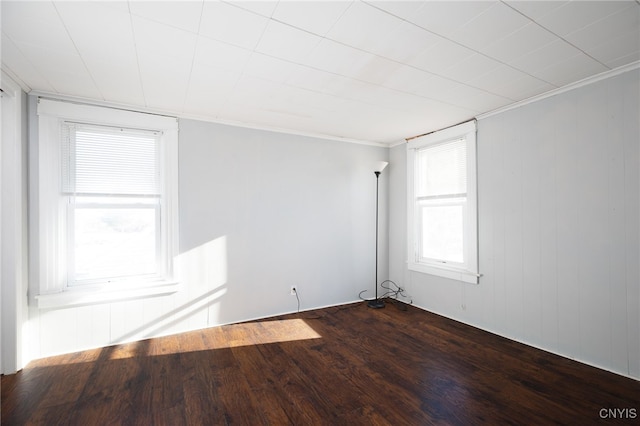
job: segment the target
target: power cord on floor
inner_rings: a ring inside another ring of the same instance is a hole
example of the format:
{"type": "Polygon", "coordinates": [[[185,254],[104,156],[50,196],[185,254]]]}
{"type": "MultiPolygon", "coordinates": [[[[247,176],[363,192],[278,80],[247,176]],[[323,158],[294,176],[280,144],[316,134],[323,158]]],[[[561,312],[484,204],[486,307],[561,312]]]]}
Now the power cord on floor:
{"type": "MultiPolygon", "coordinates": [[[[393,304],[397,307],[402,310],[407,310],[405,302],[398,299],[399,296],[405,299],[409,299],[408,305],[413,303],[412,298],[406,294],[406,290],[395,283],[391,280],[385,280],[379,285],[387,291],[381,295],[379,299],[393,304]],[[394,288],[390,287],[393,286],[394,288]],[[397,303],[402,302],[404,303],[397,303]]],[[[364,301],[369,300],[362,297],[362,294],[368,290],[364,290],[359,293],[359,298],[364,301]]]]}

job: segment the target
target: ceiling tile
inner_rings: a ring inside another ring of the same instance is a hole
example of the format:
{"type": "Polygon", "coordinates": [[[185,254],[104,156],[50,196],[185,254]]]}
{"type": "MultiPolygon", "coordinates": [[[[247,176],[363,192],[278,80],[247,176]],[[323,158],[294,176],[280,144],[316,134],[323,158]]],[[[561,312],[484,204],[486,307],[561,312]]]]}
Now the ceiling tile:
{"type": "Polygon", "coordinates": [[[98,89],[94,81],[88,72],[84,72],[80,70],[64,71],[57,69],[49,69],[46,73],[55,86],[58,93],[69,96],[80,97],[80,98],[104,100],[103,96],[98,89]]]}
{"type": "Polygon", "coordinates": [[[319,43],[322,39],[318,36],[275,21],[270,21],[267,26],[258,44],[255,49],[255,51],[278,58],[298,63],[304,62],[307,57],[319,43]]]}
{"type": "Polygon", "coordinates": [[[464,45],[476,50],[480,50],[490,44],[507,36],[528,24],[531,21],[503,3],[499,2],[494,4],[489,8],[483,11],[463,26],[450,34],[450,38],[464,45]]]}
{"type": "Polygon", "coordinates": [[[406,131],[405,138],[421,135],[426,133],[443,129],[474,118],[477,113],[473,111],[448,104],[439,103],[437,104],[427,104],[422,108],[416,108],[415,115],[404,114],[409,119],[405,124],[406,131]]]}
{"type": "Polygon", "coordinates": [[[618,37],[605,40],[600,44],[585,49],[588,54],[612,69],[635,61],[640,60],[640,30],[636,28],[618,37]]]}
{"type": "Polygon", "coordinates": [[[519,78],[510,80],[505,82],[496,89],[495,93],[517,101],[526,99],[554,89],[552,85],[529,75],[524,74],[519,78]]]}
{"type": "Polygon", "coordinates": [[[631,32],[635,32],[640,42],[640,4],[636,3],[629,3],[628,7],[608,16],[567,35],[565,39],[580,48],[586,51],[593,47],[631,32]]]}
{"type": "Polygon", "coordinates": [[[570,1],[555,9],[551,12],[535,20],[538,23],[561,37],[565,36],[605,17],[626,8],[630,2],[613,0],[611,1],[570,1]]]}
{"type": "Polygon", "coordinates": [[[389,34],[400,25],[402,21],[391,15],[362,2],[354,2],[344,13],[326,35],[326,37],[344,44],[358,48],[365,49],[372,44],[377,45],[385,42],[389,34]]]}
{"type": "Polygon", "coordinates": [[[165,1],[130,1],[129,6],[132,14],[141,17],[194,33],[198,32],[203,5],[203,0],[197,1],[192,0],[188,1],[177,2],[165,1]]]}
{"type": "Polygon", "coordinates": [[[536,50],[556,40],[556,38],[552,33],[535,23],[530,23],[510,34],[487,45],[481,49],[481,52],[500,61],[508,63],[526,54],[536,50]]]}
{"type": "Polygon", "coordinates": [[[162,109],[175,109],[181,112],[186,94],[191,71],[191,62],[185,61],[175,61],[170,57],[151,52],[140,50],[138,54],[140,72],[144,94],[148,107],[154,107],[162,109]]]}
{"type": "Polygon", "coordinates": [[[189,86],[185,100],[184,111],[185,114],[201,116],[217,117],[219,112],[234,89],[241,74],[235,71],[207,67],[205,66],[194,66],[190,77],[189,86]]]}
{"type": "Polygon", "coordinates": [[[381,1],[377,0],[373,1],[365,0],[366,3],[373,7],[383,10],[395,16],[408,20],[423,6],[423,1],[381,1]]]}
{"type": "Polygon", "coordinates": [[[425,50],[413,59],[408,60],[408,64],[412,65],[423,70],[438,74],[444,74],[446,70],[459,63],[475,55],[475,51],[449,40],[442,39],[435,45],[425,50]]]}
{"type": "Polygon", "coordinates": [[[460,84],[448,93],[446,101],[451,104],[465,109],[474,111],[477,113],[490,111],[512,103],[510,99],[497,95],[472,87],[460,84]]]}
{"type": "Polygon", "coordinates": [[[2,68],[7,69],[21,80],[26,85],[31,89],[44,91],[53,93],[57,91],[50,83],[45,74],[40,72],[24,55],[13,42],[2,33],[2,68]]]}
{"type": "Polygon", "coordinates": [[[546,1],[534,0],[506,0],[505,4],[517,10],[534,21],[552,13],[556,9],[569,2],[568,1],[550,0],[546,1]]]}
{"type": "Polygon", "coordinates": [[[525,72],[533,75],[540,70],[574,55],[580,53],[580,51],[563,40],[559,39],[525,55],[511,62],[512,66],[525,72]]]}
{"type": "Polygon", "coordinates": [[[251,50],[246,49],[198,35],[194,57],[194,66],[204,66],[235,71],[242,71],[252,53],[251,50]]]}
{"type": "Polygon", "coordinates": [[[7,2],[1,2],[2,10],[1,23],[3,32],[8,36],[19,46],[27,44],[53,50],[70,53],[77,53],[75,48],[52,2],[19,2],[15,1],[7,2]]]}
{"type": "Polygon", "coordinates": [[[477,76],[468,83],[473,86],[491,93],[516,101],[522,99],[521,92],[534,91],[539,87],[545,86],[552,88],[554,87],[507,65],[502,65],[488,73],[477,76]]]}
{"type": "Polygon", "coordinates": [[[204,66],[197,66],[192,69],[189,81],[189,92],[193,94],[199,92],[211,98],[215,97],[217,98],[227,96],[234,88],[242,74],[240,72],[204,66]]]}
{"type": "Polygon", "coordinates": [[[460,62],[449,68],[445,72],[448,78],[454,80],[465,83],[484,75],[489,74],[494,70],[502,66],[501,63],[482,54],[475,54],[466,58],[460,62]]]}
{"type": "Polygon", "coordinates": [[[350,78],[304,66],[297,66],[292,71],[286,80],[286,84],[310,90],[313,90],[334,95],[342,93],[343,89],[351,82],[350,78]]]}
{"type": "Polygon", "coordinates": [[[560,87],[565,85],[608,70],[605,66],[597,62],[581,52],[557,62],[543,69],[536,71],[533,75],[543,80],[560,87]]]}
{"type": "Polygon", "coordinates": [[[132,16],[135,41],[137,49],[152,53],[166,57],[191,62],[195,51],[197,35],[174,27],[157,23],[143,18],[132,16]]]}
{"type": "Polygon", "coordinates": [[[107,61],[91,58],[85,62],[96,84],[106,101],[128,105],[139,105],[145,102],[139,73],[137,63],[129,64],[125,62],[115,61],[107,61]]]}
{"type": "Polygon", "coordinates": [[[429,48],[433,47],[443,39],[413,24],[406,22],[402,22],[383,38],[376,41],[372,40],[368,41],[366,51],[400,62],[405,62],[417,57],[424,51],[429,48]]]}
{"type": "Polygon", "coordinates": [[[322,39],[320,43],[315,48],[304,62],[304,64],[321,70],[342,75],[347,75],[351,73],[354,67],[361,63],[365,62],[373,56],[373,55],[328,39],[322,39]]]}
{"type": "Polygon", "coordinates": [[[109,61],[114,62],[136,63],[135,43],[132,28],[130,15],[117,9],[86,2],[58,2],[57,7],[60,15],[69,34],[73,39],[74,45],[85,60],[91,60],[102,61],[108,51],[109,61]]]}
{"type": "Polygon", "coordinates": [[[364,62],[362,62],[344,75],[346,75],[355,79],[375,84],[381,85],[394,76],[394,73],[404,65],[375,55],[370,55],[368,59],[364,62]]]}
{"type": "Polygon", "coordinates": [[[605,64],[612,69],[618,68],[640,60],[640,53],[636,51],[636,52],[609,61],[605,64]]]}
{"type": "Polygon", "coordinates": [[[396,70],[394,74],[383,83],[385,87],[409,93],[416,93],[417,90],[424,85],[425,81],[429,80],[434,75],[430,73],[410,66],[403,65],[396,70]]]}
{"type": "Polygon", "coordinates": [[[245,74],[243,74],[238,80],[234,90],[230,95],[230,101],[240,103],[244,102],[248,105],[260,105],[277,95],[278,91],[283,87],[282,83],[267,80],[245,74]]]}
{"type": "Polygon", "coordinates": [[[378,97],[374,99],[373,105],[383,105],[387,108],[408,113],[421,109],[424,109],[431,112],[440,108],[452,107],[452,106],[430,98],[422,97],[412,93],[399,92],[383,88],[377,89],[378,97]]]}
{"type": "MultiPolygon", "coordinates": [[[[84,73],[88,74],[87,70],[80,56],[75,52],[70,52],[56,51],[44,48],[40,46],[24,44],[17,46],[30,63],[38,64],[37,68],[40,72],[45,73],[52,71],[64,73],[77,74],[84,73]]],[[[54,83],[53,79],[49,80],[54,83]]]]}
{"type": "Polygon", "coordinates": [[[291,75],[302,66],[297,64],[256,52],[254,52],[248,60],[244,70],[244,74],[274,82],[283,83],[288,80],[291,75]]]}
{"type": "Polygon", "coordinates": [[[345,78],[340,81],[336,81],[336,84],[329,93],[350,100],[369,104],[373,104],[380,96],[375,92],[380,90],[380,86],[371,83],[345,78]]]}
{"type": "Polygon", "coordinates": [[[89,0],[93,3],[97,4],[101,6],[107,7],[119,10],[119,11],[128,13],[130,10],[129,0],[89,0]]]}
{"type": "Polygon", "coordinates": [[[207,37],[245,48],[253,50],[259,41],[269,19],[246,10],[226,3],[209,1],[205,1],[200,26],[200,34],[207,37]]]}
{"type": "Polygon", "coordinates": [[[351,1],[286,1],[279,2],[272,16],[273,19],[310,32],[317,35],[324,36],[351,5],[351,1]]]}
{"type": "Polygon", "coordinates": [[[432,75],[427,79],[415,82],[417,83],[413,92],[418,95],[427,98],[451,104],[451,100],[450,93],[454,91],[461,83],[456,82],[436,75],[432,75]]]}
{"type": "Polygon", "coordinates": [[[422,3],[422,7],[410,16],[405,16],[404,18],[430,31],[443,36],[448,37],[464,25],[489,8],[497,3],[496,1],[426,1],[422,3]]]}
{"type": "Polygon", "coordinates": [[[268,18],[272,17],[274,11],[278,5],[280,1],[264,0],[255,1],[247,0],[238,1],[236,0],[223,0],[227,3],[236,7],[244,9],[263,16],[268,18]]]}
{"type": "Polygon", "coordinates": [[[422,99],[413,94],[394,90],[386,87],[375,85],[369,85],[365,84],[352,85],[340,96],[353,100],[373,105],[384,105],[385,108],[391,108],[399,110],[406,110],[410,109],[412,104],[422,99]]]}

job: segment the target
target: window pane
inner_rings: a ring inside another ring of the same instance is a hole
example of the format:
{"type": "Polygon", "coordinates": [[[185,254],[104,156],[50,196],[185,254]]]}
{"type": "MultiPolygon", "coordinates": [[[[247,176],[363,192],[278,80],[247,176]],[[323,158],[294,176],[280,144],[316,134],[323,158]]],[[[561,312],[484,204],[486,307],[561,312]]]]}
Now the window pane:
{"type": "Polygon", "coordinates": [[[451,194],[465,194],[467,190],[467,162],[466,143],[464,139],[461,139],[425,148],[417,152],[417,170],[418,174],[417,179],[417,196],[437,196],[451,194]]]}
{"type": "Polygon", "coordinates": [[[464,259],[463,234],[463,205],[429,205],[427,206],[421,206],[421,220],[422,224],[421,247],[420,257],[449,262],[463,263],[464,259]]]}
{"type": "Polygon", "coordinates": [[[75,238],[74,248],[76,281],[144,275],[156,273],[156,257],[157,237],[156,208],[84,208],[80,207],[74,210],[75,218],[74,234],[75,238]]]}

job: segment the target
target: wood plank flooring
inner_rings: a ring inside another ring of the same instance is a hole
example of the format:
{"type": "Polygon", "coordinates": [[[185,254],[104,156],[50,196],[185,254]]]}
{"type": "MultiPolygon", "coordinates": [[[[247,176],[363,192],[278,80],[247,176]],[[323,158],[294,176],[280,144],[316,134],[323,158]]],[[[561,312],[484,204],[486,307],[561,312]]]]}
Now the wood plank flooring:
{"type": "Polygon", "coordinates": [[[277,317],[33,361],[20,373],[2,377],[1,416],[2,425],[110,425],[408,425],[543,424],[640,423],[640,382],[588,366],[517,343],[410,306],[392,304],[381,310],[368,309],[364,302],[277,317]],[[602,414],[609,416],[615,412],[617,419],[601,419],[602,414]]]}

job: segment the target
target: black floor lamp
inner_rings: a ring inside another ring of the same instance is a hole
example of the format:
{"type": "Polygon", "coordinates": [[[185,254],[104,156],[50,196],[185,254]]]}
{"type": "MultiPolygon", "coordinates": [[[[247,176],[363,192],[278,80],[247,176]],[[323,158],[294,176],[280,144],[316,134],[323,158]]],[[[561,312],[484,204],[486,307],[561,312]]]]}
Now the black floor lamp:
{"type": "Polygon", "coordinates": [[[388,162],[380,161],[375,164],[374,173],[376,177],[376,238],[375,249],[376,247],[375,256],[375,299],[367,301],[370,308],[384,308],[384,301],[378,298],[378,207],[379,177],[381,173],[388,164],[388,162]]]}

